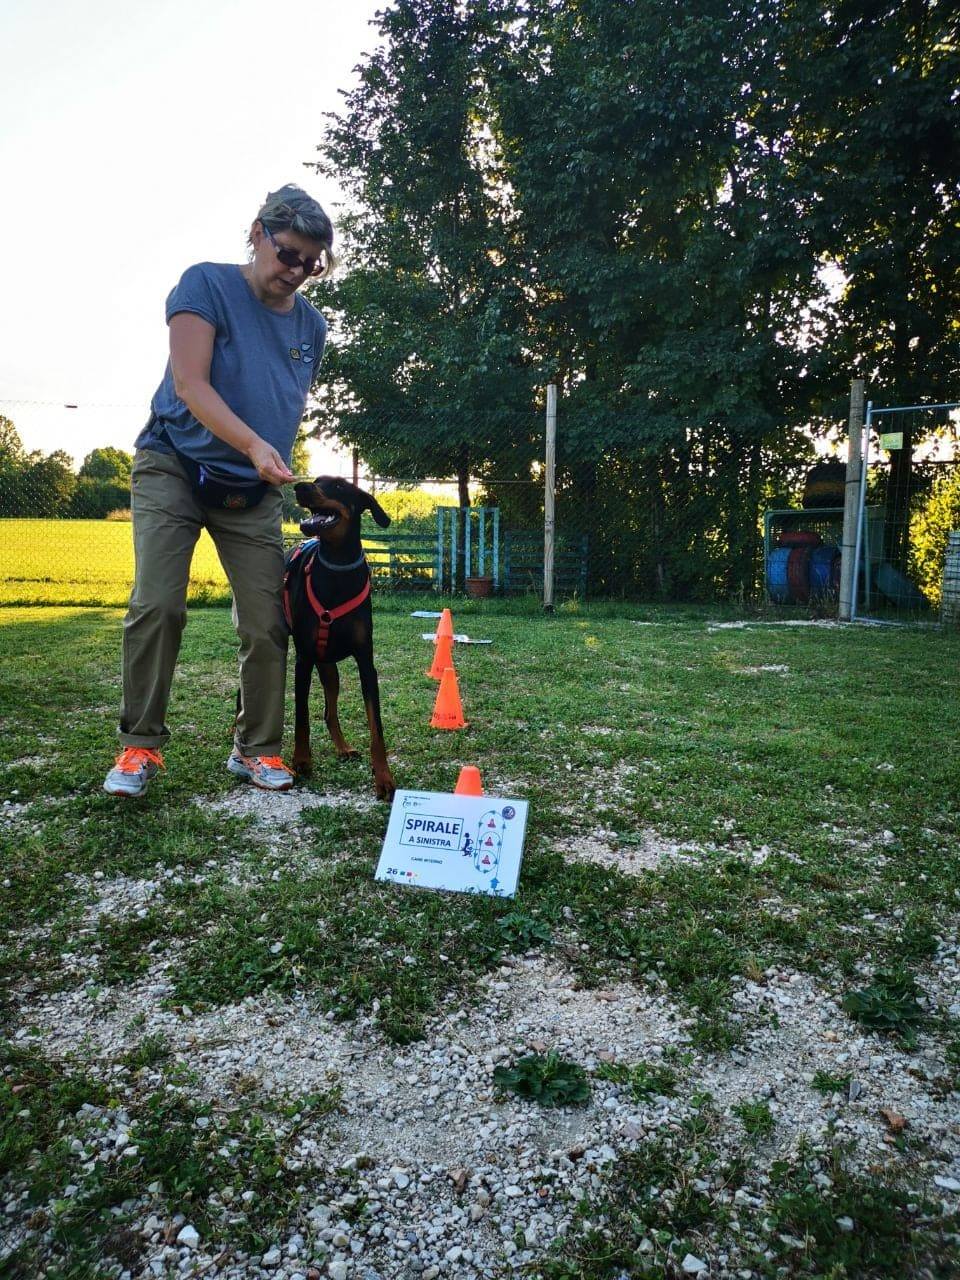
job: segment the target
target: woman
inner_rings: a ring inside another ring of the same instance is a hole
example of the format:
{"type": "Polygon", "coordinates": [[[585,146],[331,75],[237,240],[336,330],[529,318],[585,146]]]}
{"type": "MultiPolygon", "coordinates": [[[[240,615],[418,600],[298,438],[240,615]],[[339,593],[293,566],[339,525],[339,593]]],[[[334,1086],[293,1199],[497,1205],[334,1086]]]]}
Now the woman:
{"type": "Polygon", "coordinates": [[[333,267],[331,222],[319,204],[297,186],[288,185],[268,195],[249,232],[250,260],[244,265],[202,263],[188,269],[166,301],[171,357],[152,403],[150,420],[137,439],[131,484],[136,576],[123,629],[123,688],[119,735],[122,749],[103,786],[110,795],[140,796],[163,763],[160,749],[170,737],[165,721],[171,683],[186,619],[186,597],[191,557],[202,527],[208,528],[233,591],[233,618],[240,640],[240,689],[234,747],[226,768],[259,787],[280,792],[292,786],[292,775],[281,758],[287,637],[282,611],[281,485],[294,479],[288,465],[310,386],[320,362],[326,336],[326,321],[297,291],[309,276],[327,276],[333,267]]]}

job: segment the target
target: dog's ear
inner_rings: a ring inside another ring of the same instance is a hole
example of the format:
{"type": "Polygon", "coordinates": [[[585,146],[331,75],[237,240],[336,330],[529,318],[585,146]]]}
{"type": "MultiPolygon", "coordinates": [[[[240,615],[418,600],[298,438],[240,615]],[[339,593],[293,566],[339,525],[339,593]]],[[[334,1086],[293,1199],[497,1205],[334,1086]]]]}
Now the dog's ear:
{"type": "Polygon", "coordinates": [[[378,525],[383,528],[388,527],[391,523],[391,518],[383,509],[374,497],[359,489],[362,501],[362,508],[369,510],[373,518],[378,525]]]}

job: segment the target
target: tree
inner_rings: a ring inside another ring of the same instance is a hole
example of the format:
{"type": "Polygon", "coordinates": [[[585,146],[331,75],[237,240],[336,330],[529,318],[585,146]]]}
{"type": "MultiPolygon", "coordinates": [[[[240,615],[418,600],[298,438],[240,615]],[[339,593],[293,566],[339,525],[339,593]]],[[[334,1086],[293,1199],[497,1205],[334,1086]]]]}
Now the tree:
{"type": "Polygon", "coordinates": [[[58,450],[46,456],[37,451],[30,454],[22,478],[22,489],[28,508],[24,513],[34,516],[63,516],[68,513],[69,505],[77,486],[77,478],[72,469],[72,459],[63,451],[58,450]]]}
{"type": "Polygon", "coordinates": [[[399,0],[376,19],[386,43],[360,69],[360,84],[346,96],[346,111],[330,119],[318,169],[342,181],[356,208],[340,221],[347,254],[357,264],[332,289],[325,285],[317,300],[331,311],[335,336],[314,417],[318,428],[357,446],[369,465],[388,474],[413,478],[457,475],[462,505],[469,503],[468,479],[482,472],[500,441],[530,409],[532,377],[524,342],[522,289],[507,266],[504,208],[499,194],[488,186],[491,140],[483,115],[482,51],[489,29],[483,4],[450,5],[444,0],[399,0]]]}
{"type": "Polygon", "coordinates": [[[690,572],[724,593],[750,589],[757,577],[757,514],[771,488],[782,486],[809,449],[804,334],[816,325],[827,300],[799,203],[783,196],[789,161],[780,142],[789,117],[780,68],[777,24],[756,4],[715,0],[672,7],[646,0],[616,5],[590,0],[569,6],[531,0],[517,8],[500,44],[493,92],[503,156],[503,180],[514,196],[519,259],[534,288],[530,319],[540,348],[564,384],[562,430],[569,510],[594,515],[593,531],[610,581],[634,580],[676,594],[690,572]],[[625,523],[616,509],[627,497],[634,539],[610,536],[625,523]]]}
{"type": "Polygon", "coordinates": [[[4,470],[22,465],[25,459],[25,452],[20,438],[13,421],[0,413],[0,470],[4,470]]]}
{"type": "MultiPolygon", "coordinates": [[[[852,375],[866,378],[874,400],[889,405],[956,400],[960,381],[960,126],[957,91],[960,75],[960,16],[956,5],[940,0],[845,0],[830,6],[811,2],[797,5],[789,65],[795,88],[796,186],[806,188],[815,250],[839,266],[848,282],[837,307],[836,326],[822,354],[821,374],[839,388],[852,375]]],[[[903,570],[909,565],[909,498],[914,489],[914,447],[934,418],[905,420],[903,448],[893,455],[887,496],[885,557],[903,570]]]]}
{"type": "Polygon", "coordinates": [[[79,476],[89,478],[93,480],[129,486],[133,460],[132,455],[116,447],[108,446],[94,449],[86,456],[79,470],[79,476]]]}
{"type": "MultiPolygon", "coordinates": [[[[387,44],[360,69],[360,83],[326,137],[321,168],[344,175],[356,207],[343,226],[357,263],[332,291],[335,348],[316,421],[360,447],[369,463],[396,476],[459,473],[464,501],[467,474],[530,476],[539,428],[536,388],[553,377],[561,384],[561,510],[592,531],[601,580],[649,593],[748,593],[757,581],[759,515],[772,494],[795,487],[818,434],[842,417],[851,372],[884,382],[890,401],[940,397],[960,379],[960,146],[957,8],[943,0],[696,0],[668,5],[659,0],[479,0],[399,0],[377,19],[387,44]],[[833,265],[850,281],[837,299],[824,267],[833,265]]],[[[907,472],[893,483],[889,525],[903,527],[907,472]]]]}

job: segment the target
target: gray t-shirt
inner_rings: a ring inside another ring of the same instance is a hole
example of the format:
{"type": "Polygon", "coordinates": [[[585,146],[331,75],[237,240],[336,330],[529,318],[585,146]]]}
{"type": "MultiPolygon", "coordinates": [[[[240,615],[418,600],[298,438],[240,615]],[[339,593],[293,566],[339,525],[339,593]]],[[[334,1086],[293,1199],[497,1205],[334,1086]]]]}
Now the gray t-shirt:
{"type": "MultiPolygon", "coordinates": [[[[275,448],[288,465],[310,387],[323,353],[327,325],[322,315],[298,293],[292,311],[282,314],[269,309],[255,297],[237,264],[202,263],[188,268],[166,301],[166,319],[183,312],[197,314],[216,328],[209,381],[227,404],[248,426],[275,448]]],[[[136,447],[170,452],[168,441],[189,458],[208,464],[215,473],[255,481],[257,473],[247,458],[204,428],[177,395],[169,360],[164,377],[151,402],[152,418],[137,438],[136,447]]]]}

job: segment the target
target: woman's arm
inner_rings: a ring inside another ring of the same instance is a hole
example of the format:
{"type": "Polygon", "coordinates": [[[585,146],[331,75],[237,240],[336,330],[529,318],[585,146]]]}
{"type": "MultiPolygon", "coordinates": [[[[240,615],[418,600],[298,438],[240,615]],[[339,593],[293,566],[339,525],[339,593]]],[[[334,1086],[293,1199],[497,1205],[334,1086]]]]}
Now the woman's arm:
{"type": "Polygon", "coordinates": [[[292,480],[293,475],[277,451],[253,431],[225,402],[209,381],[215,335],[215,327],[197,314],[180,311],[171,317],[169,324],[170,340],[170,358],[176,393],[197,419],[217,437],[249,458],[262,479],[276,485],[292,480]]]}

